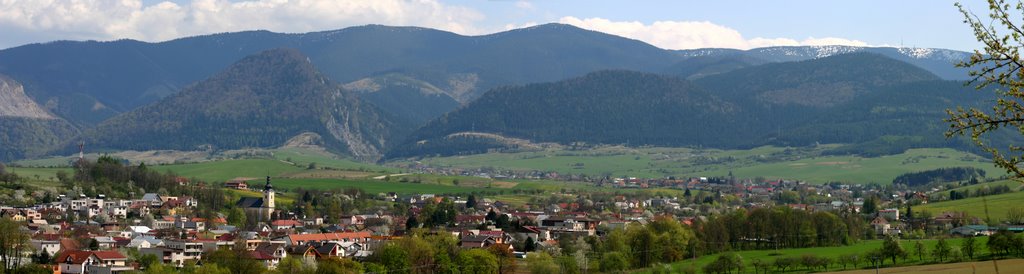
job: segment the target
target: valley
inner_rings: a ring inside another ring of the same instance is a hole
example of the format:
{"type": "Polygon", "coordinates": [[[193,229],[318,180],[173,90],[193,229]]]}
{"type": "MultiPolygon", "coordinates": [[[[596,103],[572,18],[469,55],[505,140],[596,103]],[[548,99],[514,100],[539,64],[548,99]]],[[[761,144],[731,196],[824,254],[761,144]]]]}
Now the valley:
{"type": "MultiPolygon", "coordinates": [[[[1016,272],[1024,256],[1024,72],[1016,44],[1024,42],[1001,1],[990,1],[991,17],[1013,31],[1002,39],[957,3],[985,51],[908,47],[804,33],[806,39],[740,36],[739,31],[708,22],[616,22],[601,18],[563,17],[556,21],[463,29],[462,25],[486,19],[468,9],[428,25],[354,25],[345,18],[299,30],[240,30],[205,13],[298,4],[315,6],[320,16],[345,16],[339,9],[364,9],[359,1],[215,1],[184,5],[172,0],[130,14],[159,22],[152,13],[183,10],[175,19],[217,22],[230,31],[189,36],[162,32],[161,39],[62,40],[0,48],[0,273],[814,273],[885,268],[889,272],[953,272],[994,260],[1016,272]],[[736,41],[724,48],[706,34],[675,36],[692,28],[736,41]],[[670,39],[638,35],[658,28],[670,39]]],[[[405,5],[446,6],[441,1],[374,2],[373,10],[405,5]]],[[[549,1],[514,1],[517,11],[526,12],[549,1]]],[[[307,6],[281,18],[301,21],[307,6]]],[[[253,15],[247,21],[262,22],[268,14],[253,15]]],[[[111,33],[135,30],[108,26],[111,33]]],[[[0,27],[11,13],[0,12],[0,27]]]]}

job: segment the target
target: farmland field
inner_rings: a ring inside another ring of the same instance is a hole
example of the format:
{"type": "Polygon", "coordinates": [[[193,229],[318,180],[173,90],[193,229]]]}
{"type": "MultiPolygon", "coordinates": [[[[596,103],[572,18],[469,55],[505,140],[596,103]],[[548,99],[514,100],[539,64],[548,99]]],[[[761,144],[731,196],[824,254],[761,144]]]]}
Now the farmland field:
{"type": "Polygon", "coordinates": [[[283,174],[306,170],[277,160],[265,159],[243,159],[241,160],[226,160],[186,164],[164,165],[150,167],[161,172],[171,171],[181,176],[188,177],[194,177],[203,180],[213,182],[220,182],[232,179],[237,177],[260,178],[267,176],[279,176],[283,174]]]}
{"type": "MultiPolygon", "coordinates": [[[[995,265],[992,261],[967,262],[955,263],[913,266],[884,268],[880,269],[877,273],[903,273],[954,274],[985,274],[1008,273],[1024,273],[1024,259],[1010,259],[1006,260],[1000,260],[996,262],[999,268],[999,272],[996,272],[995,265]]],[[[876,273],[874,269],[866,270],[858,270],[835,272],[828,272],[826,273],[847,274],[872,274],[876,273]]]]}
{"type": "Polygon", "coordinates": [[[529,152],[505,153],[494,153],[421,159],[422,163],[445,167],[475,168],[480,167],[497,167],[515,170],[536,170],[575,174],[645,177],[654,178],[670,176],[725,176],[732,172],[736,177],[747,178],[762,177],[806,180],[812,183],[823,183],[834,181],[857,183],[875,183],[887,184],[900,174],[946,167],[968,166],[986,170],[988,177],[998,177],[1005,173],[983,157],[951,149],[912,149],[901,154],[869,158],[854,156],[819,156],[822,151],[836,146],[826,145],[815,148],[797,148],[763,147],[746,150],[726,150],[679,148],[644,148],[604,147],[583,151],[552,150],[529,152]]]}
{"type": "Polygon", "coordinates": [[[58,171],[66,171],[70,177],[74,171],[70,168],[44,168],[22,167],[7,167],[7,171],[16,174],[21,177],[27,178],[29,184],[47,187],[59,186],[59,182],[56,175],[58,171]]]}
{"type": "Polygon", "coordinates": [[[933,214],[937,214],[948,211],[954,211],[958,212],[962,211],[966,212],[971,216],[977,217],[985,219],[985,205],[986,199],[989,215],[993,221],[999,221],[1004,219],[1009,209],[1015,207],[1024,207],[1021,203],[1024,201],[1024,192],[1012,192],[1003,194],[986,196],[987,197],[974,197],[951,201],[936,202],[914,207],[914,211],[927,211],[933,214]]]}
{"type": "MultiPolygon", "coordinates": [[[[840,255],[853,254],[863,254],[871,250],[877,249],[882,246],[883,240],[868,240],[847,246],[802,248],[772,250],[757,250],[739,251],[735,253],[741,256],[748,270],[754,269],[751,263],[755,260],[760,260],[769,263],[780,257],[797,257],[807,254],[834,259],[840,255]]],[[[718,254],[699,257],[695,260],[687,260],[673,263],[672,266],[677,269],[694,266],[699,273],[702,267],[718,258],[718,254]]],[[[929,257],[925,256],[925,262],[918,260],[911,250],[916,240],[901,240],[901,245],[912,254],[905,260],[897,259],[898,265],[913,265],[930,262],[929,257]]],[[[976,239],[977,250],[976,257],[988,255],[988,250],[983,247],[987,237],[980,237],[976,239]]],[[[927,250],[931,250],[938,241],[934,239],[919,240],[924,244],[927,250]]],[[[946,241],[951,247],[957,247],[961,245],[962,238],[951,238],[946,241]]],[[[862,259],[857,268],[869,267],[870,263],[862,259]]],[[[842,270],[840,266],[834,265],[829,267],[828,271],[835,271],[842,270]]],[[[798,267],[797,271],[790,271],[786,273],[804,273],[809,271],[798,267]]],[[[887,260],[883,266],[890,265],[891,261],[887,260]]],[[[853,268],[847,265],[847,269],[853,268]]]]}
{"type": "Polygon", "coordinates": [[[431,193],[437,194],[446,193],[468,193],[489,190],[484,188],[462,187],[435,184],[415,183],[388,182],[377,180],[352,180],[330,179],[286,179],[276,179],[272,181],[276,188],[289,189],[299,188],[312,189],[329,189],[358,188],[370,193],[378,193],[395,192],[400,194],[431,193]]]}
{"type": "Polygon", "coordinates": [[[308,166],[311,163],[315,163],[317,167],[350,170],[357,170],[375,173],[382,172],[397,172],[397,169],[366,163],[358,162],[353,160],[342,158],[330,153],[325,152],[299,148],[281,148],[272,150],[274,159],[290,162],[302,167],[308,166]]]}

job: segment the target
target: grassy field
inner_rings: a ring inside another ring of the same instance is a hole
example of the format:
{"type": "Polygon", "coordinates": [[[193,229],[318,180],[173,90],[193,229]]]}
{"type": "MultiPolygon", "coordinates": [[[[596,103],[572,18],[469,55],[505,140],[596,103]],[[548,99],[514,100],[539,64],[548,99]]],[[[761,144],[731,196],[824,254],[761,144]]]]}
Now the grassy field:
{"type": "Polygon", "coordinates": [[[70,168],[34,168],[12,167],[7,167],[7,171],[16,174],[21,177],[28,178],[29,184],[42,187],[56,187],[60,185],[56,175],[58,171],[63,171],[67,172],[69,176],[73,176],[73,170],[70,168]]]}
{"type": "MultiPolygon", "coordinates": [[[[225,189],[225,192],[230,196],[229,201],[236,201],[242,197],[255,197],[259,198],[263,197],[263,193],[258,191],[254,191],[231,189],[225,189]]],[[[294,203],[295,199],[294,197],[286,193],[275,193],[275,202],[283,207],[290,205],[294,203]]]]}
{"type": "Polygon", "coordinates": [[[985,202],[987,199],[987,206],[989,214],[992,220],[998,222],[1005,219],[1008,210],[1013,207],[1024,207],[1021,202],[1024,202],[1024,192],[1014,192],[983,197],[975,197],[952,201],[947,201],[930,203],[914,207],[914,211],[927,211],[933,214],[937,214],[948,211],[954,211],[958,212],[962,211],[966,212],[971,216],[977,217],[985,219],[985,202]]]}
{"type": "Polygon", "coordinates": [[[314,163],[321,168],[328,168],[348,170],[359,170],[374,173],[397,173],[398,169],[372,164],[359,162],[339,157],[335,155],[326,152],[297,148],[284,148],[272,150],[274,159],[290,162],[302,167],[308,166],[310,163],[314,163]]]}
{"type": "Polygon", "coordinates": [[[282,174],[299,172],[306,169],[298,167],[277,160],[265,159],[243,159],[241,160],[226,160],[187,164],[166,165],[152,166],[150,167],[161,172],[170,171],[185,177],[193,177],[212,182],[220,182],[239,177],[256,178],[262,178],[268,176],[280,177],[282,174]]]}
{"type": "Polygon", "coordinates": [[[967,166],[984,169],[990,177],[997,177],[1004,173],[982,157],[950,149],[913,149],[901,154],[869,158],[853,156],[818,156],[822,151],[836,146],[827,145],[814,148],[796,148],[762,147],[746,150],[725,150],[678,148],[641,148],[605,147],[582,151],[551,150],[535,152],[495,153],[421,159],[423,163],[441,166],[469,168],[480,167],[498,167],[516,170],[536,170],[586,174],[596,176],[608,175],[615,176],[655,177],[676,176],[725,176],[731,171],[735,176],[745,178],[763,177],[807,180],[813,183],[825,183],[831,181],[862,183],[875,182],[888,185],[896,176],[906,173],[946,167],[967,166]]]}
{"type": "Polygon", "coordinates": [[[1024,259],[1011,259],[1007,260],[1000,260],[996,262],[989,261],[969,262],[913,266],[885,268],[879,269],[877,272],[873,269],[856,270],[836,272],[828,272],[826,273],[847,274],[869,274],[882,273],[887,274],[902,273],[951,274],[993,274],[1002,273],[1006,274],[1013,273],[1024,273],[1024,259]],[[995,270],[998,263],[999,271],[995,270]]]}
{"type": "Polygon", "coordinates": [[[445,193],[468,193],[489,190],[485,188],[463,187],[436,184],[416,183],[388,182],[377,180],[352,180],[330,179],[276,179],[272,182],[276,188],[289,189],[301,188],[310,189],[331,189],[358,188],[370,193],[378,193],[395,192],[401,194],[432,193],[436,194],[445,193]]]}
{"type": "MultiPolygon", "coordinates": [[[[755,250],[734,252],[743,258],[747,271],[751,271],[754,269],[751,263],[755,260],[771,263],[778,257],[797,257],[807,254],[834,259],[841,255],[852,254],[862,254],[881,247],[883,240],[867,240],[849,246],[802,248],[771,250],[755,250]]],[[[925,256],[925,261],[920,261],[912,250],[915,240],[901,240],[901,246],[910,253],[906,261],[897,258],[897,265],[915,265],[925,263],[930,263],[930,256],[925,256]]],[[[702,267],[718,258],[718,254],[699,257],[695,260],[688,260],[677,262],[671,265],[677,269],[693,266],[700,272],[702,267]]],[[[986,237],[978,237],[976,241],[976,257],[989,255],[988,250],[984,246],[986,237]]],[[[931,250],[938,241],[934,239],[921,240],[927,250],[931,250]]],[[[961,245],[962,238],[951,238],[946,240],[953,248],[961,245]]],[[[871,263],[862,259],[857,268],[869,267],[871,263]]],[[[801,268],[786,273],[804,273],[809,271],[801,268]]],[[[828,270],[836,271],[842,268],[838,265],[831,265],[828,270]]],[[[891,261],[886,260],[885,265],[891,265],[891,261]]],[[[645,273],[644,270],[637,273],[645,273]]],[[[851,265],[846,268],[851,269],[851,265]]]]}
{"type": "Polygon", "coordinates": [[[1021,182],[1013,180],[999,180],[997,181],[981,183],[975,185],[971,185],[955,188],[949,190],[962,191],[970,191],[972,192],[977,189],[986,188],[992,188],[998,186],[1008,186],[1012,190],[1016,191],[1020,191],[1024,186],[1021,182]]]}

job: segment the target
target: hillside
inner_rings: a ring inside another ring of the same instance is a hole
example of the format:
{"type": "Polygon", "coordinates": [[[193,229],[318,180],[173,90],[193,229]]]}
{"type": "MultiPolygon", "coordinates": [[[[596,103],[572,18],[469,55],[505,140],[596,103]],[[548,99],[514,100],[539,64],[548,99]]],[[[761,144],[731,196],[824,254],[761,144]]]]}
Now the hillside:
{"type": "MultiPolygon", "coordinates": [[[[22,81],[28,94],[55,114],[83,126],[93,126],[119,113],[130,111],[180,91],[193,82],[205,79],[243,57],[274,48],[286,47],[300,50],[329,78],[344,83],[391,74],[411,78],[442,89],[438,100],[453,100],[464,103],[478,97],[485,91],[497,86],[559,80],[603,69],[625,69],[657,72],[682,57],[642,42],[565,25],[550,24],[481,36],[465,36],[428,28],[369,25],[330,31],[290,34],[255,31],[198,36],[157,43],[122,40],[107,42],[85,42],[65,41],[21,46],[0,51],[0,71],[22,81]]],[[[433,115],[422,120],[428,120],[457,106],[444,103],[445,107],[416,115],[433,115]]],[[[395,104],[416,103],[416,96],[389,96],[387,100],[400,100],[395,104]]]]}
{"type": "Polygon", "coordinates": [[[57,144],[76,134],[77,130],[64,120],[53,116],[29,98],[24,92],[23,86],[15,80],[0,74],[0,130],[0,161],[5,161],[27,157],[40,156],[47,148],[57,144]]]}
{"type": "Polygon", "coordinates": [[[944,49],[906,47],[865,47],[832,45],[830,46],[785,46],[758,48],[747,50],[721,49],[698,49],[673,51],[678,55],[686,58],[728,56],[740,56],[766,62],[787,62],[802,61],[852,53],[872,53],[881,55],[920,67],[946,80],[968,80],[969,76],[966,68],[958,68],[954,66],[957,62],[966,60],[971,53],[944,49]]]}
{"type": "Polygon", "coordinates": [[[184,150],[211,149],[218,150],[249,147],[274,147],[282,145],[292,137],[308,132],[320,135],[326,147],[334,151],[369,160],[376,159],[392,137],[402,135],[401,130],[407,127],[382,113],[375,107],[366,103],[322,74],[299,51],[288,49],[275,49],[245,58],[214,76],[190,86],[183,91],[153,104],[117,116],[83,133],[83,139],[97,149],[127,149],[136,150],[169,149],[184,150]]]}
{"type": "Polygon", "coordinates": [[[479,99],[426,125],[389,153],[389,158],[419,155],[477,153],[498,148],[516,148],[490,138],[453,138],[451,134],[468,131],[487,133],[539,142],[643,145],[730,148],[746,148],[764,145],[802,146],[820,143],[851,143],[831,153],[875,155],[898,153],[913,147],[971,147],[961,140],[946,141],[942,136],[941,118],[943,110],[956,104],[969,104],[982,98],[956,82],[941,82],[934,74],[915,66],[876,54],[853,53],[797,62],[770,63],[702,77],[693,83],[673,77],[623,71],[607,71],[563,81],[495,89],[479,99]]]}
{"type": "Polygon", "coordinates": [[[505,146],[502,142],[476,135],[465,137],[450,134],[462,132],[476,132],[493,133],[501,136],[528,139],[533,141],[566,143],[578,141],[600,143],[615,143],[677,145],[700,143],[709,144],[720,144],[716,135],[731,130],[722,122],[735,113],[736,107],[684,80],[673,77],[626,71],[603,71],[589,74],[585,76],[557,82],[495,89],[467,106],[433,121],[416,132],[390,156],[399,157],[423,154],[448,154],[443,147],[447,145],[470,148],[474,151],[505,146]]]}
{"type": "MultiPolygon", "coordinates": [[[[766,63],[810,60],[850,52],[872,52],[921,67],[945,79],[965,79],[964,71],[951,65],[966,57],[968,53],[941,49],[848,47],[844,46],[782,47],[761,48],[744,51],[724,49],[664,50],[639,41],[561,24],[546,24],[537,26],[478,36],[467,36],[426,28],[371,25],[328,31],[294,34],[253,31],[196,36],[157,43],[123,40],[106,42],[86,41],[61,41],[23,46],[0,50],[0,72],[20,80],[30,96],[54,114],[80,126],[93,126],[113,116],[156,101],[210,76],[242,58],[268,49],[286,47],[301,50],[327,76],[339,82],[346,83],[389,75],[406,77],[440,88],[439,96],[465,104],[495,87],[561,80],[599,70],[620,69],[673,74],[697,78],[766,63]]],[[[413,96],[386,96],[389,103],[406,104],[421,98],[413,96]]],[[[417,115],[429,114],[428,120],[455,107],[446,105],[417,115]]],[[[394,113],[405,117],[409,113],[394,113]]]]}

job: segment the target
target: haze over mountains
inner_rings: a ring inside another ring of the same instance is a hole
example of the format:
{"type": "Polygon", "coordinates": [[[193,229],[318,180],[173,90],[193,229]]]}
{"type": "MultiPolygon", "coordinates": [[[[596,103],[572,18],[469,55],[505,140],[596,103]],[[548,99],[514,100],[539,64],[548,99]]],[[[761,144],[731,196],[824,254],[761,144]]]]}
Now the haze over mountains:
{"type": "MultiPolygon", "coordinates": [[[[802,145],[815,142],[865,144],[886,136],[887,140],[925,136],[940,127],[942,109],[978,99],[964,94],[961,81],[967,74],[951,65],[969,55],[963,52],[935,49],[832,47],[781,47],[747,50],[708,49],[677,51],[659,49],[642,42],[557,23],[481,36],[466,36],[424,28],[371,25],[317,33],[285,34],[257,31],[200,36],[153,44],[127,40],[108,42],[57,42],[27,45],[0,51],[0,73],[10,76],[4,83],[21,83],[37,109],[21,100],[0,100],[0,110],[18,108],[30,118],[0,112],[0,123],[13,119],[33,130],[4,131],[0,145],[0,160],[39,156],[49,152],[66,153],[78,134],[95,149],[219,149],[278,146],[300,133],[316,133],[330,150],[372,160],[386,155],[398,157],[478,152],[509,145],[494,138],[473,137],[471,142],[448,137],[458,133],[477,132],[544,142],[577,142],[641,145],[744,147],[767,144],[802,145]],[[905,98],[908,104],[879,109],[895,98],[905,98]]],[[[956,145],[929,137],[928,146],[956,145]]]]}

